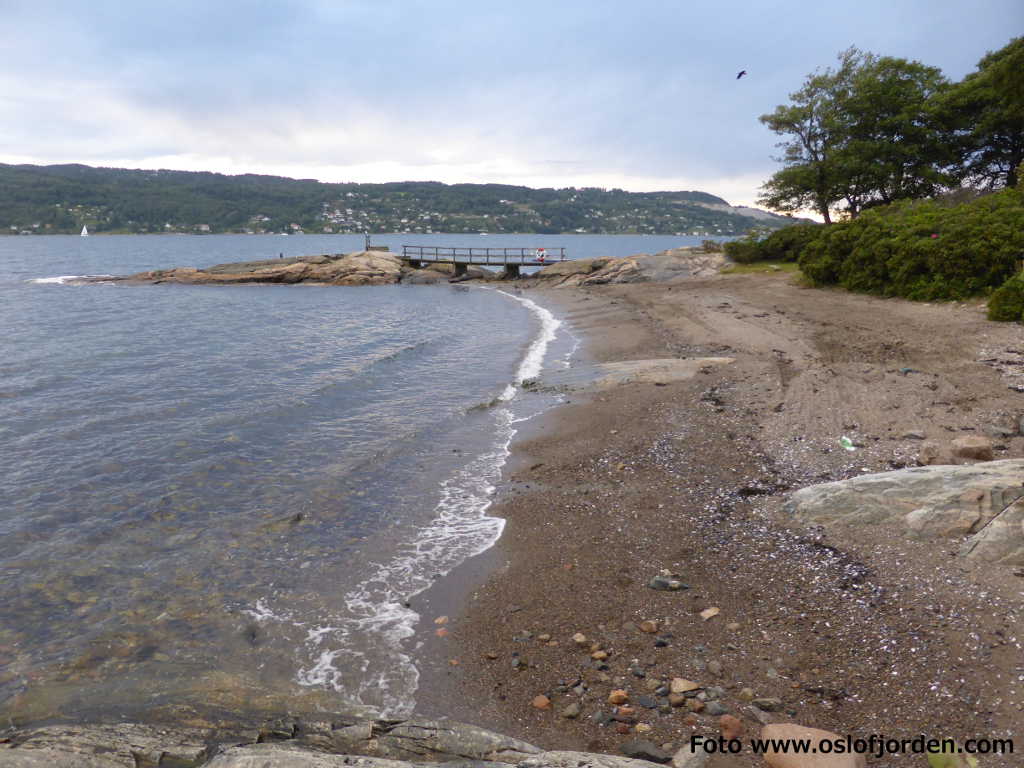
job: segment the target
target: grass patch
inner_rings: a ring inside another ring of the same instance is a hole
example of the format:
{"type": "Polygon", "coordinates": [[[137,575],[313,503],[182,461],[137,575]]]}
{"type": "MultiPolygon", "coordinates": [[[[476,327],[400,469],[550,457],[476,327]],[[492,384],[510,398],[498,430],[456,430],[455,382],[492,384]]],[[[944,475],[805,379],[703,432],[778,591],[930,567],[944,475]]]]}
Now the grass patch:
{"type": "Polygon", "coordinates": [[[797,262],[763,261],[743,264],[736,264],[721,270],[721,274],[777,273],[776,272],[796,273],[800,271],[797,262]]]}

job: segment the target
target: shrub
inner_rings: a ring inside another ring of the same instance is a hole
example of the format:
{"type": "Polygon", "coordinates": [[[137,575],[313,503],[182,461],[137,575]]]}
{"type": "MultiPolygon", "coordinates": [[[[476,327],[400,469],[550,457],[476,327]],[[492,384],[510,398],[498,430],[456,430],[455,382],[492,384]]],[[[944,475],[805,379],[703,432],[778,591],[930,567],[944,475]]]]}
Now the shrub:
{"type": "Polygon", "coordinates": [[[804,246],[818,235],[821,225],[807,223],[794,225],[771,232],[761,228],[752,229],[744,238],[726,243],[724,249],[727,256],[737,263],[750,263],[758,261],[776,261],[789,262],[796,261],[804,246]]]}
{"type": "Polygon", "coordinates": [[[762,260],[789,262],[796,261],[805,246],[819,235],[822,225],[810,223],[803,223],[776,230],[758,243],[762,260]]]}
{"type": "Polygon", "coordinates": [[[815,285],[837,284],[849,290],[921,300],[960,299],[984,293],[1002,284],[1016,269],[1016,263],[1024,254],[1024,209],[1021,190],[1008,189],[952,207],[935,201],[906,201],[866,211],[857,219],[819,228],[815,236],[800,251],[799,263],[803,272],[815,285]]]}
{"type": "Polygon", "coordinates": [[[988,319],[998,321],[1024,321],[1024,273],[1018,273],[1009,279],[993,293],[988,303],[988,319]]]}

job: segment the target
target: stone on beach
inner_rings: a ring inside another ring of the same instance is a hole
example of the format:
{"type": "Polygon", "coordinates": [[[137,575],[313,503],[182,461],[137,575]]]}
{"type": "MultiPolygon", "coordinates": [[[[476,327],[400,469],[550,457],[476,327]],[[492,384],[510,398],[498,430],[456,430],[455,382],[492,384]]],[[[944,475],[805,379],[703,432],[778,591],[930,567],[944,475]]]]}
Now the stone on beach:
{"type": "Polygon", "coordinates": [[[670,685],[671,692],[679,694],[694,690],[701,688],[700,684],[690,680],[682,678],[672,678],[670,685]]]}
{"type": "MultiPolygon", "coordinates": [[[[863,755],[837,754],[799,754],[768,750],[764,756],[765,764],[771,768],[864,768],[866,761],[863,755]]],[[[793,740],[808,739],[814,745],[823,741],[834,741],[842,738],[836,733],[794,724],[769,724],[762,729],[761,736],[762,740],[793,740]]]]}

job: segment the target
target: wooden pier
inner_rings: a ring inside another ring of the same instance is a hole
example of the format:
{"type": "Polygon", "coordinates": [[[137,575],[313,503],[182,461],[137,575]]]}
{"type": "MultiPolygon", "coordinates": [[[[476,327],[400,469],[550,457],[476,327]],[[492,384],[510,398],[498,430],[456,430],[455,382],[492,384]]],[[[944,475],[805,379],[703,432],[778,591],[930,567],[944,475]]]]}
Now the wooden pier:
{"type": "Polygon", "coordinates": [[[518,277],[522,266],[544,266],[548,264],[569,260],[564,247],[554,248],[499,248],[420,246],[403,245],[401,258],[415,268],[419,268],[423,263],[454,263],[456,277],[464,275],[469,265],[488,266],[503,266],[506,277],[518,277]]]}

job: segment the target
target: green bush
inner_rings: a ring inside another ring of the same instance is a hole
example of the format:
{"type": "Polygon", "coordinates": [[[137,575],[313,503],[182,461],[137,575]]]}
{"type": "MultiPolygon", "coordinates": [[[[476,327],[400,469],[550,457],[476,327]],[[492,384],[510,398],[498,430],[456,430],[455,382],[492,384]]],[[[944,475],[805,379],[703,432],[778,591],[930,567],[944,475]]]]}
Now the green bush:
{"type": "Polygon", "coordinates": [[[1017,273],[994,292],[988,302],[988,319],[998,321],[1024,321],[1024,273],[1017,273]]]}
{"type": "Polygon", "coordinates": [[[817,285],[837,284],[849,290],[921,300],[958,299],[983,294],[1004,283],[1016,270],[1017,261],[1024,255],[1024,207],[1021,190],[1009,189],[952,207],[935,201],[906,201],[866,211],[856,219],[818,228],[813,239],[800,250],[799,265],[806,276],[817,285]]]}
{"type": "Polygon", "coordinates": [[[772,261],[789,262],[796,261],[803,247],[817,236],[821,225],[809,224],[799,224],[780,229],[769,233],[766,229],[756,228],[752,230],[743,238],[725,243],[724,249],[727,256],[737,263],[750,263],[758,261],[772,261]]]}
{"type": "Polygon", "coordinates": [[[806,222],[777,230],[759,242],[759,248],[762,260],[786,262],[793,262],[797,260],[804,247],[818,236],[823,226],[806,222]]]}

